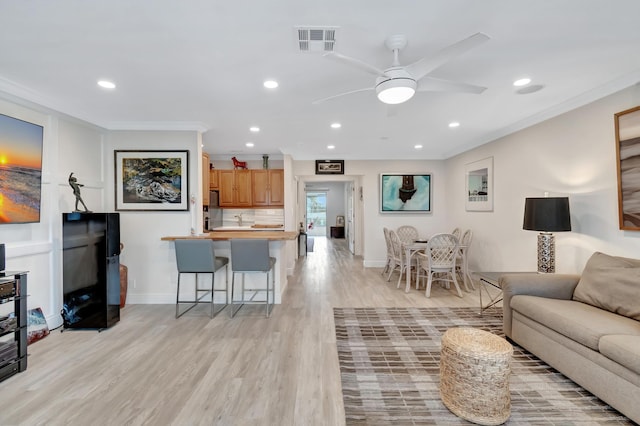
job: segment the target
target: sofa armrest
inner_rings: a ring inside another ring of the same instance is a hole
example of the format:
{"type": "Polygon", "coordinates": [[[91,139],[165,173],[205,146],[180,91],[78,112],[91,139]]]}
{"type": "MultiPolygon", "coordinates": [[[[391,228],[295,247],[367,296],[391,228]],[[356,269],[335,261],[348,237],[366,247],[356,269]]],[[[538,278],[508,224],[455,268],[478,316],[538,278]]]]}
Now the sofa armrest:
{"type": "Polygon", "coordinates": [[[532,273],[530,274],[505,274],[500,279],[499,284],[503,292],[503,330],[506,336],[511,338],[512,316],[512,311],[510,305],[511,298],[516,295],[529,295],[548,298],[571,300],[574,290],[580,279],[580,275],[566,274],[544,274],[532,273]]]}

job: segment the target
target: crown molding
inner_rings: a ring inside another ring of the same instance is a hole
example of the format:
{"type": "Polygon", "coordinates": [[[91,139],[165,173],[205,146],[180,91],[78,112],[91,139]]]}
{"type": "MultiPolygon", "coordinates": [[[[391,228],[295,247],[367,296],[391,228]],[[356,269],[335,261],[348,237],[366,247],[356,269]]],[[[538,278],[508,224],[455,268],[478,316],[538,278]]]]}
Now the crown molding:
{"type": "Polygon", "coordinates": [[[129,122],[108,122],[105,127],[109,130],[124,130],[133,131],[137,130],[142,131],[194,131],[202,133],[208,131],[210,127],[206,124],[201,122],[175,121],[164,121],[160,122],[150,121],[141,121],[137,122],[133,121],[129,122]]]}

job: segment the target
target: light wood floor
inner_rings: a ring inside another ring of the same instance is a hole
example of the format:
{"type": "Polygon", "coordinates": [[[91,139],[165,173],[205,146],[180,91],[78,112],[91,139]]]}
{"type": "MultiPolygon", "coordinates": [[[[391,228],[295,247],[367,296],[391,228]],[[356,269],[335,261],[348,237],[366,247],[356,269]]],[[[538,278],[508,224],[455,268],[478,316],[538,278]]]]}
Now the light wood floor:
{"type": "Polygon", "coordinates": [[[363,268],[362,259],[351,255],[346,248],[345,241],[315,238],[315,251],[297,263],[281,305],[276,305],[270,319],[264,318],[262,306],[245,307],[231,320],[226,309],[214,319],[208,319],[206,306],[199,306],[176,321],[173,305],[128,305],[121,312],[121,321],[113,327],[100,333],[93,331],[52,331],[48,337],[29,346],[28,370],[0,383],[0,425],[24,424],[29,425],[168,425],[344,425],[344,414],[334,332],[333,307],[458,306],[478,306],[478,293],[464,293],[462,300],[449,290],[434,286],[430,300],[414,289],[408,294],[396,287],[397,273],[387,282],[380,269],[363,268]]]}

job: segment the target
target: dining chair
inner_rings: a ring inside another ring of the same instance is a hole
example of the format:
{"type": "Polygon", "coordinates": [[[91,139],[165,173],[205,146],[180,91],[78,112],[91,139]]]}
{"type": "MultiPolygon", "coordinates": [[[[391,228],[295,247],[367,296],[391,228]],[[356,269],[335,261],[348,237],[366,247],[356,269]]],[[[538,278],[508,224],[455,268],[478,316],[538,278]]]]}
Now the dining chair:
{"type": "Polygon", "coordinates": [[[461,229],[457,227],[453,229],[451,233],[453,235],[460,241],[461,237],[461,229]]]}
{"type": "Polygon", "coordinates": [[[391,276],[395,270],[398,270],[400,274],[400,279],[402,278],[402,274],[404,270],[403,264],[402,244],[395,230],[388,229],[388,233],[392,256],[390,260],[389,268],[388,272],[387,281],[390,281],[391,276]]]}
{"type": "Polygon", "coordinates": [[[175,317],[178,318],[196,306],[200,303],[210,303],[211,307],[210,317],[212,318],[223,309],[227,306],[228,302],[227,288],[228,284],[228,257],[215,256],[214,241],[207,239],[190,240],[182,239],[177,239],[175,242],[175,251],[178,273],[175,317]],[[181,280],[181,276],[186,273],[195,274],[195,291],[193,300],[181,300],[180,288],[181,280]],[[224,267],[225,269],[225,282],[224,289],[215,289],[215,278],[216,272],[224,267]],[[199,287],[198,276],[203,273],[211,274],[211,288],[203,288],[199,287]],[[214,297],[216,292],[224,292],[224,305],[216,311],[215,306],[214,297]],[[191,304],[187,309],[180,313],[180,304],[191,304]],[[211,301],[206,301],[201,300],[211,293],[211,301]]]}
{"type": "Polygon", "coordinates": [[[396,231],[400,240],[404,243],[411,243],[419,239],[419,233],[417,229],[413,226],[408,225],[404,225],[399,227],[396,231]]]}
{"type": "Polygon", "coordinates": [[[441,233],[430,237],[426,249],[424,253],[417,253],[419,260],[419,271],[417,279],[424,278],[423,271],[426,272],[427,282],[425,294],[429,298],[433,280],[441,281],[447,284],[453,283],[459,297],[463,297],[462,293],[456,278],[456,257],[459,252],[459,246],[458,239],[452,234],[441,233]],[[434,274],[438,274],[437,278],[434,274]]]}
{"type": "Polygon", "coordinates": [[[382,272],[380,273],[383,275],[388,272],[393,258],[393,251],[391,243],[389,236],[389,229],[385,227],[383,227],[383,231],[386,247],[386,260],[384,268],[382,272]]]}
{"type": "Polygon", "coordinates": [[[459,253],[456,259],[456,273],[461,276],[465,286],[466,291],[470,291],[468,283],[474,291],[476,288],[474,284],[473,280],[468,270],[468,254],[470,245],[471,245],[473,234],[472,230],[468,229],[462,234],[460,242],[459,253]]]}
{"type": "MultiPolygon", "coordinates": [[[[412,258],[410,263],[407,261],[404,244],[396,231],[390,229],[389,233],[393,251],[393,268],[389,275],[387,281],[390,281],[391,272],[396,269],[400,271],[396,288],[399,288],[403,278],[407,272],[407,267],[415,269],[417,262],[415,258],[412,258]]],[[[409,241],[413,243],[413,240],[409,241]]]]}
{"type": "Polygon", "coordinates": [[[230,308],[232,318],[241,307],[245,304],[259,304],[264,303],[266,306],[266,316],[269,317],[275,301],[275,272],[274,268],[276,261],[275,257],[270,257],[269,248],[269,241],[266,239],[230,239],[231,251],[232,282],[230,308]],[[257,288],[245,288],[245,274],[253,274],[255,273],[264,273],[266,276],[266,286],[257,288]],[[237,272],[242,274],[240,290],[241,290],[241,299],[235,300],[235,279],[237,272]],[[264,292],[264,300],[254,300],[257,294],[264,292]],[[234,310],[234,305],[237,301],[241,306],[234,310]],[[251,293],[251,297],[247,300],[246,296],[247,292],[251,293]],[[269,278],[270,272],[272,276],[271,285],[269,278]]]}

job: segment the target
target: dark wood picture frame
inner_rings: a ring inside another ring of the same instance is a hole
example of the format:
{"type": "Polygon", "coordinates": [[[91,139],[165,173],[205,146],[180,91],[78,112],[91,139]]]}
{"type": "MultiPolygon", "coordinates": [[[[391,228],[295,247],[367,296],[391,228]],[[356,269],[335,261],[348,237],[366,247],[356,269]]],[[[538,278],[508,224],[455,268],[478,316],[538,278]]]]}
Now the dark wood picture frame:
{"type": "Polygon", "coordinates": [[[344,174],[344,160],[316,160],[315,171],[316,175],[335,174],[344,174]]]}
{"type": "Polygon", "coordinates": [[[636,183],[640,177],[640,173],[634,171],[640,163],[640,122],[640,106],[614,114],[615,123],[617,170],[618,192],[619,228],[623,230],[640,230],[640,186],[636,183]]]}

